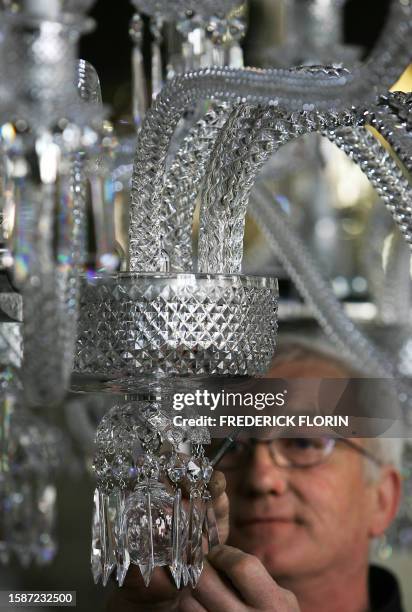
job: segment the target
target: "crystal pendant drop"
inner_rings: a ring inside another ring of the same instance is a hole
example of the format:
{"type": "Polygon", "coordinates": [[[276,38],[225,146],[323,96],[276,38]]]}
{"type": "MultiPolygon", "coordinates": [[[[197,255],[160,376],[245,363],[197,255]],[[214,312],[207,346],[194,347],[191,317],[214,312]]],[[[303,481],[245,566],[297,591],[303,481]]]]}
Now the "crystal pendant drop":
{"type": "Polygon", "coordinates": [[[169,460],[167,464],[167,474],[169,478],[173,483],[177,483],[181,481],[185,477],[186,473],[186,462],[180,455],[174,454],[169,460]]]}
{"type": "Polygon", "coordinates": [[[102,576],[102,560],[101,537],[100,515],[99,506],[100,498],[99,491],[96,489],[94,493],[94,497],[92,521],[92,531],[91,554],[91,567],[94,583],[98,584],[102,576]]]}
{"type": "Polygon", "coordinates": [[[131,563],[138,565],[146,584],[149,584],[154,567],[172,565],[172,543],[174,499],[160,482],[150,481],[146,484],[141,485],[127,498],[124,515],[124,523],[131,563]]]}
{"type": "Polygon", "coordinates": [[[116,551],[117,572],[116,576],[119,586],[123,586],[124,581],[130,564],[130,556],[128,550],[126,533],[124,527],[124,507],[125,503],[124,498],[124,492],[118,490],[114,495],[116,508],[115,525],[116,551]]]}
{"type": "Polygon", "coordinates": [[[187,566],[191,585],[195,588],[203,568],[202,532],[204,517],[204,504],[200,492],[196,489],[192,489],[190,496],[188,526],[187,559],[187,566]]]}
{"type": "Polygon", "coordinates": [[[99,517],[101,538],[102,560],[102,576],[103,586],[107,585],[110,576],[113,571],[116,562],[115,555],[115,550],[113,528],[110,518],[110,513],[109,496],[100,492],[99,497],[99,517]]]}
{"type": "Polygon", "coordinates": [[[202,477],[202,472],[199,460],[196,458],[191,457],[188,462],[187,467],[187,477],[190,482],[195,483],[199,482],[199,481],[202,477]]]}
{"type": "Polygon", "coordinates": [[[181,538],[181,517],[182,505],[181,503],[182,497],[180,488],[178,488],[175,494],[173,510],[172,539],[172,565],[169,567],[177,588],[180,588],[182,576],[181,538]]]}
{"type": "Polygon", "coordinates": [[[154,554],[153,531],[152,503],[150,487],[147,485],[145,492],[145,504],[146,516],[145,514],[146,522],[146,538],[147,554],[141,561],[139,564],[139,568],[141,572],[146,588],[149,584],[154,568],[154,554]]]}
{"type": "Polygon", "coordinates": [[[217,522],[214,509],[212,500],[210,496],[205,499],[205,518],[204,523],[208,541],[208,547],[209,551],[216,546],[220,545],[220,540],[218,530],[217,522]]]}

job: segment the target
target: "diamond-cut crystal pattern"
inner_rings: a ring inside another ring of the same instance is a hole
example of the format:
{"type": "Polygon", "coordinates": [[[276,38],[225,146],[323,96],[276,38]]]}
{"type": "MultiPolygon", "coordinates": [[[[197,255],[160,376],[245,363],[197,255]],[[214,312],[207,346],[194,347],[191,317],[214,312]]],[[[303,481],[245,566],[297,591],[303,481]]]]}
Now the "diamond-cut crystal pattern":
{"type": "Polygon", "coordinates": [[[172,374],[251,375],[264,371],[269,365],[275,350],[277,297],[276,280],[239,276],[177,274],[171,275],[133,275],[121,274],[107,278],[96,278],[90,283],[84,282],[80,306],[79,329],[75,365],[78,372],[114,378],[129,377],[147,373],[172,374]]]}

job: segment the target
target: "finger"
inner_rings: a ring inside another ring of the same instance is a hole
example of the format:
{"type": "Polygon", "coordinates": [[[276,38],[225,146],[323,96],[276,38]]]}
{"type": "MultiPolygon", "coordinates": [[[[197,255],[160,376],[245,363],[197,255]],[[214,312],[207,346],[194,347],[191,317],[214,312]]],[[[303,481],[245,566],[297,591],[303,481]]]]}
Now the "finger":
{"type": "Polygon", "coordinates": [[[131,564],[126,576],[123,587],[118,588],[118,592],[122,594],[122,598],[135,603],[150,602],[171,602],[176,600],[179,594],[169,573],[166,569],[158,567],[154,569],[149,586],[145,586],[140,570],[135,566],[131,564]]]}
{"type": "Polygon", "coordinates": [[[200,579],[196,587],[192,592],[192,596],[207,610],[211,612],[246,612],[246,608],[243,603],[238,593],[234,590],[229,582],[224,580],[212,566],[207,562],[205,562],[200,579]]]}
{"type": "Polygon", "coordinates": [[[283,591],[274,581],[258,558],[233,547],[225,545],[216,547],[209,553],[208,558],[211,565],[218,571],[222,573],[227,577],[244,600],[249,606],[276,609],[283,599],[283,591]]]}
{"type": "Polygon", "coordinates": [[[208,489],[211,495],[212,499],[216,499],[225,492],[226,486],[226,481],[225,477],[223,473],[219,471],[214,471],[208,485],[208,489]]]}
{"type": "Polygon", "coordinates": [[[214,500],[213,506],[217,523],[219,536],[221,543],[225,543],[228,537],[229,533],[229,499],[226,493],[224,493],[214,500]]]}

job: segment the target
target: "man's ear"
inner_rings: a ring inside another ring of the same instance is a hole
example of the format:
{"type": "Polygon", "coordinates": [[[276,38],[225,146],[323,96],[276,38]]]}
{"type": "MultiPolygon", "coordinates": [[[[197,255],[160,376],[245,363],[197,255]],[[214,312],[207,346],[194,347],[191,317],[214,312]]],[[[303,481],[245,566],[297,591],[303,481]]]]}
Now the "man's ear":
{"type": "Polygon", "coordinates": [[[373,495],[372,508],[370,516],[369,529],[369,538],[380,537],[386,530],[394,519],[396,515],[400,502],[401,496],[401,477],[398,471],[392,466],[386,466],[382,468],[379,481],[371,485],[374,489],[372,495],[373,495]]]}

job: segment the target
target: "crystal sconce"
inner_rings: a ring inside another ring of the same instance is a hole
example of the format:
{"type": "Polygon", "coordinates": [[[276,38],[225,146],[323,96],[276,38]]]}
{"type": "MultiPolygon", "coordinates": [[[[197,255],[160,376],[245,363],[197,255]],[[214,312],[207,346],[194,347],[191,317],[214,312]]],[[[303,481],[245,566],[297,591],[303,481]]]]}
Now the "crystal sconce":
{"type": "Polygon", "coordinates": [[[63,398],[69,382],[76,326],[77,278],[86,261],[85,227],[87,182],[91,184],[92,201],[95,227],[99,228],[99,245],[104,244],[106,251],[98,250],[97,266],[107,267],[111,246],[107,239],[107,226],[103,221],[110,211],[109,190],[105,189],[103,116],[97,76],[91,66],[77,60],[77,45],[80,34],[91,29],[91,21],[82,14],[92,3],[67,4],[63,2],[23,2],[2,2],[2,45],[0,73],[4,91],[0,99],[0,111],[2,124],[0,145],[3,191],[3,210],[12,226],[6,225],[3,238],[8,255],[2,262],[9,267],[14,282],[23,296],[24,312],[23,335],[25,349],[22,367],[22,377],[26,399],[31,404],[55,404],[63,398]],[[53,345],[53,352],[44,349],[53,345]]]}

